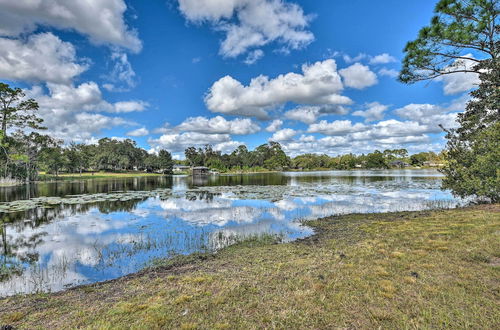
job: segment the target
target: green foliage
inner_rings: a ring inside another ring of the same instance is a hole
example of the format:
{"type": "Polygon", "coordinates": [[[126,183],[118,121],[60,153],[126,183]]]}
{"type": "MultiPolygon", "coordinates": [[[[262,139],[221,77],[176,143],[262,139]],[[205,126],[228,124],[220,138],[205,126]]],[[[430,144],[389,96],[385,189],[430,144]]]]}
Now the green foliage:
{"type": "MultiPolygon", "coordinates": [[[[337,168],[341,170],[345,170],[355,168],[356,165],[358,165],[358,158],[357,156],[351,153],[349,154],[343,155],[338,158],[338,166],[337,168]]],[[[360,157],[359,162],[363,163],[363,157],[360,157]]]]}
{"type": "Polygon", "coordinates": [[[479,76],[481,82],[478,89],[471,92],[472,100],[467,104],[466,111],[458,115],[458,121],[461,125],[456,131],[458,138],[464,141],[474,138],[475,135],[480,133],[482,129],[493,125],[499,121],[500,117],[500,59],[483,61],[478,67],[482,71],[479,76]]]}
{"type": "Polygon", "coordinates": [[[41,151],[40,160],[41,164],[43,164],[42,168],[46,170],[47,172],[55,174],[57,176],[62,168],[69,164],[68,160],[65,156],[63,150],[58,146],[52,147],[45,148],[41,151]]]}
{"type": "Polygon", "coordinates": [[[10,88],[8,84],[0,83],[0,121],[1,123],[0,128],[4,135],[7,136],[7,129],[12,128],[16,129],[28,127],[34,129],[44,129],[40,124],[44,121],[35,114],[39,107],[37,103],[34,99],[25,99],[25,93],[19,88],[10,88]]]}
{"type": "Polygon", "coordinates": [[[1,177],[22,181],[27,181],[35,179],[38,173],[37,168],[37,161],[43,148],[48,146],[53,140],[49,137],[33,132],[28,135],[21,130],[27,128],[34,130],[45,129],[40,124],[44,121],[37,116],[38,105],[36,101],[32,99],[26,99],[23,91],[19,88],[10,88],[9,84],[0,83],[0,173],[1,177]],[[16,132],[10,136],[6,135],[9,129],[16,132]]]}
{"type": "Polygon", "coordinates": [[[414,154],[410,156],[410,164],[414,166],[421,166],[425,165],[425,162],[442,163],[443,161],[443,155],[439,155],[433,152],[419,152],[421,153],[414,154]]]}
{"type": "Polygon", "coordinates": [[[103,138],[98,141],[98,145],[94,149],[94,153],[93,164],[96,169],[103,170],[130,170],[135,168],[133,167],[138,167],[147,154],[143,149],[137,148],[135,141],[128,139],[121,141],[115,139],[103,138]]]}
{"type": "Polygon", "coordinates": [[[388,168],[386,157],[384,157],[384,153],[381,152],[377,150],[374,151],[376,152],[371,153],[366,156],[366,165],[365,163],[366,168],[388,168]]]}
{"type": "Polygon", "coordinates": [[[271,141],[267,144],[264,144],[258,147],[256,151],[261,154],[259,158],[263,160],[263,166],[268,169],[273,170],[282,170],[290,166],[290,159],[282,149],[280,143],[271,141]]]}
{"type": "Polygon", "coordinates": [[[393,150],[389,149],[385,149],[383,153],[386,160],[391,161],[397,160],[406,158],[408,155],[408,151],[405,149],[395,149],[393,150]]]}
{"type": "MultiPolygon", "coordinates": [[[[432,20],[430,25],[421,29],[417,39],[408,43],[405,49],[405,56],[399,79],[405,83],[412,83],[420,80],[431,79],[442,75],[469,72],[479,74],[480,84],[479,88],[471,93],[472,98],[467,105],[465,112],[458,115],[459,128],[452,130],[446,130],[448,142],[445,154],[447,163],[442,171],[447,175],[442,187],[452,190],[454,194],[462,197],[473,196],[495,202],[500,201],[500,183],[499,178],[500,158],[499,154],[500,84],[500,26],[499,22],[500,6],[499,0],[440,0],[435,7],[436,16],[432,20]]],[[[418,154],[411,157],[412,164],[424,163],[418,154]]]]}
{"type": "Polygon", "coordinates": [[[195,147],[188,147],[185,151],[185,156],[187,161],[190,166],[200,166],[204,165],[205,159],[205,154],[204,150],[200,148],[196,149],[195,147]]]}
{"type": "Polygon", "coordinates": [[[188,147],[185,151],[186,160],[190,166],[205,166],[223,171],[240,168],[238,169],[263,167],[269,170],[281,170],[290,167],[291,163],[290,159],[282,149],[280,144],[276,142],[269,142],[258,147],[253,151],[248,151],[247,147],[243,145],[240,146],[229,155],[213,150],[212,146],[207,145],[203,148],[188,147]]]}
{"type": "Polygon", "coordinates": [[[142,170],[148,172],[161,172],[165,174],[172,174],[173,162],[171,154],[165,150],[160,150],[158,155],[150,154],[145,150],[137,146],[135,141],[128,139],[122,141],[108,138],[104,138],[99,140],[97,145],[71,145],[64,151],[67,156],[75,160],[65,168],[70,172],[75,172],[75,167],[79,171],[88,170],[121,171],[142,170]]]}
{"type": "Polygon", "coordinates": [[[306,170],[332,169],[339,170],[348,170],[356,168],[382,169],[384,168],[408,166],[408,165],[421,166],[426,162],[440,164],[444,162],[443,155],[432,152],[423,152],[409,156],[407,149],[387,149],[382,152],[377,150],[372,153],[364,155],[347,154],[331,157],[327,155],[307,154],[297,156],[292,159],[292,168],[306,170]]]}
{"type": "Polygon", "coordinates": [[[327,155],[305,154],[304,155],[300,155],[296,157],[292,160],[292,165],[294,168],[305,169],[313,169],[330,168],[332,164],[331,163],[331,158],[327,155]]]}
{"type": "Polygon", "coordinates": [[[498,0],[440,0],[435,7],[435,15],[432,19],[430,25],[420,29],[417,39],[408,43],[404,50],[406,54],[399,78],[403,83],[413,83],[417,81],[431,79],[446,74],[461,72],[471,72],[478,73],[480,69],[476,66],[467,66],[466,63],[471,61],[477,64],[481,63],[483,59],[494,59],[499,57],[500,47],[498,18],[500,12],[498,0]],[[470,53],[478,53],[481,58],[471,58],[470,53]]]}
{"type": "Polygon", "coordinates": [[[78,172],[82,173],[84,169],[89,167],[92,156],[89,149],[94,149],[90,146],[81,144],[71,143],[68,148],[64,149],[64,156],[67,161],[67,165],[66,166],[68,171],[74,173],[78,172]]]}
{"type": "Polygon", "coordinates": [[[484,71],[480,75],[481,83],[479,88],[471,93],[473,99],[468,104],[465,112],[459,115],[458,120],[460,127],[455,130],[449,130],[447,136],[448,142],[446,156],[447,164],[442,171],[446,174],[446,178],[443,182],[443,187],[450,189],[458,196],[464,197],[473,195],[494,202],[500,202],[500,74],[500,60],[484,62],[483,67],[484,71]]]}
{"type": "Polygon", "coordinates": [[[500,202],[500,121],[483,130],[477,135],[469,146],[459,144],[449,150],[447,155],[448,163],[443,170],[446,176],[442,186],[452,190],[456,196],[465,197],[472,195],[487,199],[492,202],[496,203],[500,202]]]}
{"type": "Polygon", "coordinates": [[[3,152],[0,156],[0,171],[2,177],[15,179],[19,181],[27,181],[36,180],[38,174],[39,162],[43,155],[45,149],[57,146],[58,142],[50,137],[34,132],[27,135],[21,131],[17,131],[11,136],[3,137],[1,148],[3,152]]]}
{"type": "Polygon", "coordinates": [[[163,149],[159,151],[158,156],[158,164],[159,170],[160,170],[165,174],[172,174],[173,166],[173,162],[172,155],[167,151],[163,149]]]}

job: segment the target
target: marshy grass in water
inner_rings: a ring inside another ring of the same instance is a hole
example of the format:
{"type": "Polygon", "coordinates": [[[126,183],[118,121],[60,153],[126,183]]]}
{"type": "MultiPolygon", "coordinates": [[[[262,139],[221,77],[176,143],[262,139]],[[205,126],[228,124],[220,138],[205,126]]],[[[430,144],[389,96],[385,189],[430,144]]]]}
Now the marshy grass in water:
{"type": "Polygon", "coordinates": [[[254,247],[264,245],[281,243],[285,241],[285,235],[281,233],[277,234],[267,234],[267,233],[247,235],[226,235],[222,232],[215,232],[210,234],[210,244],[201,251],[189,254],[171,254],[169,258],[154,258],[146,265],[145,269],[160,268],[176,267],[191,263],[205,260],[213,256],[213,254],[231,246],[240,246],[254,247]]]}

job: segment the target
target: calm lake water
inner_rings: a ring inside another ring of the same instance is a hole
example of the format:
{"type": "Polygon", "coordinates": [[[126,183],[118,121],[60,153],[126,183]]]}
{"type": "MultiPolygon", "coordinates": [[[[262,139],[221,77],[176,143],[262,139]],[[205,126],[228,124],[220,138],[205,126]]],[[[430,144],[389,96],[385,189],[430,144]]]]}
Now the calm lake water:
{"type": "Polygon", "coordinates": [[[278,235],[285,241],[306,237],[314,232],[300,222],[304,220],[339,214],[416,210],[444,207],[454,207],[462,203],[448,192],[440,190],[441,176],[436,170],[389,170],[384,171],[362,171],[300,172],[205,177],[199,178],[181,176],[167,177],[152,177],[48,183],[20,187],[0,188],[1,245],[0,260],[0,296],[24,293],[59,291],[72,286],[113,279],[140,270],[156,259],[202,251],[214,251],[244,238],[267,234],[278,235]]]}

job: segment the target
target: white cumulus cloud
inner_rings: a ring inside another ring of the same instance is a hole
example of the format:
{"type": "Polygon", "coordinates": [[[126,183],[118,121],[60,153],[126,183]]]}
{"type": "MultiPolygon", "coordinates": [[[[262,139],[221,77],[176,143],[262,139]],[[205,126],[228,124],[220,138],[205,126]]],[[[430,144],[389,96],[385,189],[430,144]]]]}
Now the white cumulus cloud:
{"type": "Polygon", "coordinates": [[[353,102],[347,97],[339,94],[343,88],[340,76],[337,72],[337,67],[334,59],[329,59],[322,62],[302,66],[302,74],[290,72],[272,79],[262,75],[251,80],[250,84],[246,86],[230,76],[225,76],[213,84],[205,98],[205,103],[209,111],[235,115],[252,116],[262,119],[268,118],[268,111],[289,102],[301,104],[321,104],[336,105],[349,104],[353,102]]]}
{"type": "Polygon", "coordinates": [[[182,123],[175,128],[178,130],[196,132],[210,134],[222,134],[243,135],[252,134],[260,131],[260,127],[250,119],[241,119],[227,120],[221,116],[217,116],[212,118],[208,118],[201,116],[193,117],[188,118],[182,123]]]}
{"type": "Polygon", "coordinates": [[[91,143],[96,141],[95,136],[110,128],[120,126],[129,126],[135,124],[119,117],[111,117],[100,114],[82,112],[70,115],[46,118],[44,123],[48,128],[48,134],[55,138],[63,140],[67,143],[71,141],[85,143],[91,143]]]}
{"type": "Polygon", "coordinates": [[[221,146],[228,146],[228,143],[232,142],[231,138],[229,134],[207,134],[195,132],[184,132],[182,133],[168,133],[163,135],[156,139],[149,139],[148,142],[153,148],[162,148],[174,152],[184,152],[185,149],[192,146],[198,147],[202,147],[207,144],[213,145],[215,149],[221,146]]]}
{"type": "Polygon", "coordinates": [[[145,136],[149,134],[149,130],[144,127],[127,132],[126,135],[129,136],[136,137],[140,137],[145,136]]]}
{"type": "Polygon", "coordinates": [[[311,124],[308,129],[308,133],[319,133],[332,136],[339,135],[344,135],[350,133],[356,132],[366,129],[365,125],[358,123],[353,124],[350,120],[337,120],[332,122],[328,122],[325,120],[321,120],[319,123],[311,124]]]}
{"type": "Polygon", "coordinates": [[[373,102],[365,104],[365,110],[361,110],[353,112],[352,114],[356,116],[360,116],[365,118],[365,122],[368,122],[380,120],[384,118],[384,114],[388,107],[387,105],[384,105],[377,102],[373,102]]]}
{"type": "Polygon", "coordinates": [[[269,140],[272,141],[279,141],[277,142],[284,141],[288,141],[292,139],[297,133],[295,130],[288,128],[284,128],[286,129],[282,129],[275,132],[269,140]]]}
{"type": "Polygon", "coordinates": [[[377,55],[371,58],[369,62],[371,64],[385,64],[395,62],[397,62],[397,59],[387,53],[382,53],[384,54],[377,55]]]}
{"type": "Polygon", "coordinates": [[[275,132],[280,129],[283,124],[283,121],[278,119],[275,120],[274,120],[266,127],[266,131],[271,132],[275,132]]]}
{"type": "Polygon", "coordinates": [[[138,100],[140,101],[122,101],[114,103],[112,106],[114,110],[109,112],[123,113],[136,112],[140,112],[146,110],[149,106],[150,105],[146,102],[142,101],[138,100]]]}
{"type": "Polygon", "coordinates": [[[425,133],[437,133],[441,131],[439,127],[426,125],[420,123],[415,121],[400,121],[393,119],[379,122],[362,131],[354,133],[350,136],[355,140],[376,140],[394,137],[421,136],[425,133]]]}
{"type": "Polygon", "coordinates": [[[254,64],[255,63],[264,56],[264,52],[262,50],[258,49],[249,53],[247,57],[244,62],[245,64],[250,65],[254,64]]]}
{"type": "Polygon", "coordinates": [[[340,70],[339,72],[343,79],[346,86],[358,89],[363,89],[367,87],[372,86],[378,83],[377,77],[375,73],[370,70],[368,66],[363,65],[359,63],[356,63],[348,67],[340,70]]]}
{"type": "Polygon", "coordinates": [[[438,129],[438,126],[441,125],[446,128],[455,128],[459,125],[456,121],[457,115],[456,109],[453,109],[454,105],[452,104],[452,109],[430,104],[409,104],[394,111],[400,118],[412,120],[424,125],[426,125],[438,129]]]}
{"type": "Polygon", "coordinates": [[[277,42],[287,49],[297,49],[305,46],[314,40],[314,35],[307,29],[310,19],[303,11],[299,5],[282,0],[179,0],[179,9],[188,21],[198,23],[208,22],[217,30],[225,33],[225,38],[221,44],[220,53],[225,57],[235,57],[245,53],[252,49],[259,48],[272,42],[277,42]]]}
{"type": "Polygon", "coordinates": [[[390,69],[383,67],[378,72],[379,75],[383,76],[387,76],[393,78],[395,78],[399,76],[399,71],[398,71],[394,69],[390,69]]]}
{"type": "Polygon", "coordinates": [[[48,129],[48,134],[68,142],[72,141],[81,142],[87,142],[93,140],[94,134],[100,134],[103,130],[111,128],[115,126],[131,126],[135,124],[120,117],[112,117],[97,113],[95,112],[106,112],[115,113],[135,111],[142,111],[147,107],[147,103],[140,101],[126,101],[111,103],[104,100],[98,85],[91,81],[76,86],[50,83],[46,84],[48,93],[40,86],[35,86],[31,89],[25,91],[28,97],[36,99],[40,107],[39,112],[40,116],[44,119],[44,124],[48,129]]]}
{"type": "Polygon", "coordinates": [[[245,145],[245,143],[237,141],[229,141],[227,142],[222,142],[215,145],[214,148],[215,150],[219,151],[224,154],[224,153],[228,154],[232,152],[236,149],[241,145],[245,145]]]}
{"type": "Polygon", "coordinates": [[[347,54],[344,54],[342,57],[345,62],[349,64],[350,63],[358,62],[364,60],[368,58],[370,58],[370,56],[364,53],[359,53],[359,54],[353,57],[347,54]]]}
{"type": "Polygon", "coordinates": [[[284,113],[285,118],[302,122],[307,124],[311,124],[317,121],[318,118],[325,115],[330,114],[344,115],[348,113],[348,109],[343,106],[330,106],[300,106],[296,108],[290,110],[284,113]]]}
{"type": "Polygon", "coordinates": [[[320,115],[320,107],[316,106],[302,106],[288,111],[284,113],[285,118],[302,122],[309,124],[315,123],[317,119],[320,115]]]}
{"type": "Polygon", "coordinates": [[[77,76],[88,69],[88,64],[77,59],[74,46],[68,42],[64,42],[51,33],[39,33],[31,36],[25,40],[19,40],[7,38],[0,38],[0,78],[19,81],[38,82],[46,81],[54,83],[68,84],[77,76]]]}
{"type": "Polygon", "coordinates": [[[88,111],[118,113],[124,113],[138,111],[143,111],[149,106],[147,102],[141,101],[121,101],[113,104],[106,101],[102,98],[102,93],[97,83],[90,81],[76,86],[71,85],[48,83],[46,85],[49,93],[45,94],[40,86],[36,86],[32,89],[27,91],[27,95],[36,99],[41,107],[47,109],[52,109],[52,111],[63,111],[65,112],[88,111]]]}
{"type": "Polygon", "coordinates": [[[135,30],[129,28],[124,19],[124,14],[127,8],[125,0],[94,0],[78,1],[56,0],[19,0],[15,1],[7,0],[0,0],[0,35],[14,37],[34,31],[40,25],[50,26],[61,29],[72,29],[89,37],[91,41],[100,44],[109,44],[124,47],[136,52],[141,50],[142,44],[135,30]]]}

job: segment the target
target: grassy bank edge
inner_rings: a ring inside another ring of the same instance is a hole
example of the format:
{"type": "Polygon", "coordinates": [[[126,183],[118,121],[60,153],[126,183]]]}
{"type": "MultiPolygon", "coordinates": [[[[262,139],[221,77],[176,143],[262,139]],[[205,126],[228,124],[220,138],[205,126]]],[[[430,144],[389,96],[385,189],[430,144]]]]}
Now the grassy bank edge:
{"type": "MultiPolygon", "coordinates": [[[[429,219],[430,223],[436,222],[440,231],[433,230],[432,235],[444,235],[452,227],[457,226],[459,222],[444,226],[432,219],[444,219],[451,222],[455,218],[482,217],[486,219],[492,230],[496,228],[498,234],[500,205],[480,206],[451,210],[415,212],[402,212],[364,215],[360,214],[324,218],[307,222],[315,229],[316,234],[305,239],[290,243],[275,245],[270,239],[246,241],[222,250],[218,254],[200,253],[162,261],[154,267],[150,267],[138,273],[107,282],[78,287],[61,293],[18,296],[0,300],[0,313],[7,312],[9,318],[0,318],[4,322],[9,322],[18,326],[29,326],[34,324],[28,315],[34,311],[43,322],[47,322],[47,317],[55,311],[68,310],[63,306],[57,307],[57,301],[66,301],[88,310],[90,306],[84,303],[89,299],[84,298],[81,305],[78,299],[98,293],[102,296],[122,289],[126,291],[139,282],[142,287],[145,281],[165,281],[170,284],[174,278],[187,278],[194,281],[188,283],[184,290],[193,290],[197,284],[205,283],[200,279],[204,276],[217,276],[217,269],[212,268],[213,264],[231,264],[230,258],[243,254],[252,254],[252,250],[281,250],[289,248],[296,249],[322,248],[324,244],[332,242],[341,243],[336,250],[335,259],[341,261],[351,254],[343,245],[350,246],[356,245],[365,240],[372,241],[369,228],[390,223],[397,227],[406,226],[408,221],[418,226],[418,219],[429,219]],[[491,216],[495,221],[491,222],[491,216]],[[206,275],[207,270],[210,275],[206,275]]],[[[90,318],[80,324],[73,317],[70,323],[61,323],[69,326],[93,324],[98,327],[111,324],[105,320],[111,315],[116,318],[116,308],[125,304],[131,308],[127,313],[140,314],[144,307],[134,300],[130,301],[126,296],[118,295],[115,300],[111,299],[111,304],[99,311],[104,317],[90,318]]],[[[383,288],[379,290],[383,299],[393,299],[395,288],[389,279],[385,265],[376,265],[375,270],[380,279],[377,284],[383,288]]],[[[392,319],[383,308],[374,310],[370,306],[370,314],[381,314],[368,321],[364,320],[372,325],[388,325],[392,319]]],[[[497,243],[493,255],[489,257],[483,253],[475,253],[470,260],[490,263],[492,257],[496,263],[500,257],[497,243]]],[[[165,324],[170,325],[196,328],[201,323],[176,323],[172,319],[164,318],[165,324]]],[[[438,243],[431,251],[438,253],[446,253],[447,249],[441,240],[432,240],[438,243]]],[[[405,253],[388,251],[390,260],[398,261],[404,257],[405,253]]],[[[191,297],[175,292],[179,299],[186,300],[183,304],[190,305],[191,297]]],[[[240,266],[257,261],[250,259],[237,262],[240,266]]],[[[409,275],[403,279],[410,284],[417,280],[409,275]]],[[[376,233],[381,239],[390,238],[390,234],[376,233]]],[[[488,319],[486,324],[490,326],[499,325],[492,319],[488,319]]],[[[152,291],[145,290],[143,298],[148,298],[152,291]]],[[[50,322],[44,325],[62,325],[50,322]]],[[[207,324],[201,324],[200,328],[206,328],[207,324]]],[[[243,327],[242,323],[235,327],[243,327]]],[[[284,263],[288,260],[278,260],[284,263]]],[[[175,303],[172,309],[177,309],[175,303]]],[[[145,324],[152,320],[145,320],[145,324]]],[[[228,325],[235,325],[229,321],[228,325]]],[[[471,324],[475,324],[471,319],[471,324]]],[[[365,327],[364,322],[361,327],[365,327]]]]}

